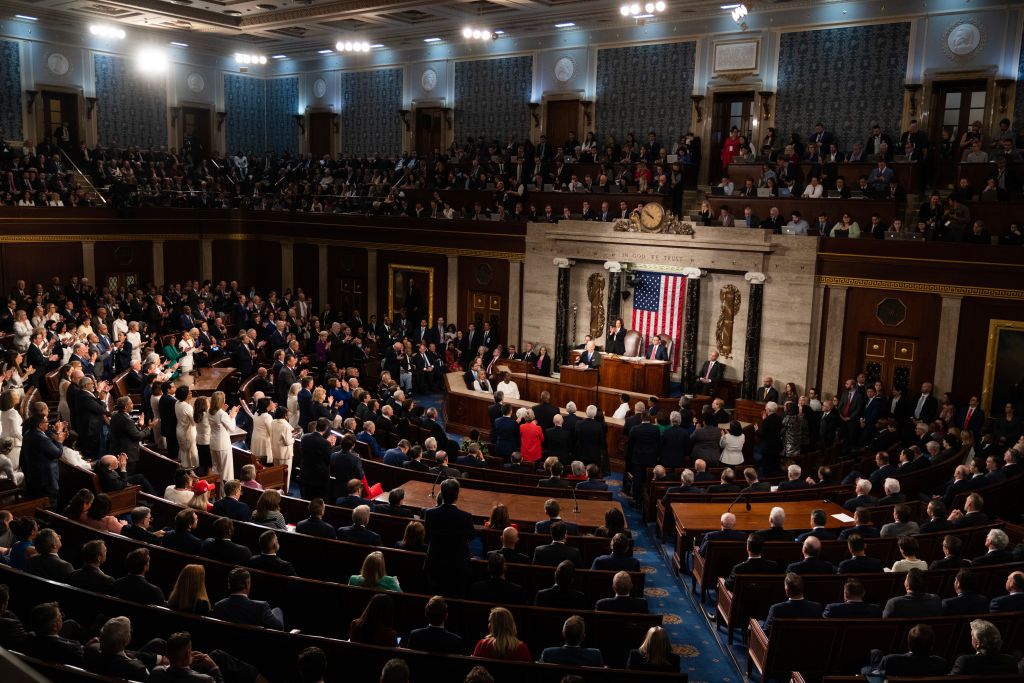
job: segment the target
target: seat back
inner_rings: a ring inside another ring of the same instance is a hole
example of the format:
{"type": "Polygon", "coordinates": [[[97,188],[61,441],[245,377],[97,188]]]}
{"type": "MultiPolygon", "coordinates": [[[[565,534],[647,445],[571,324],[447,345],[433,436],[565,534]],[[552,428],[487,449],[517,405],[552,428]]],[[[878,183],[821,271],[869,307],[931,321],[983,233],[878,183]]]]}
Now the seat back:
{"type": "Polygon", "coordinates": [[[643,340],[642,335],[635,330],[629,330],[624,336],[623,342],[624,344],[624,351],[623,355],[629,357],[633,357],[641,355],[643,351],[643,340]]]}

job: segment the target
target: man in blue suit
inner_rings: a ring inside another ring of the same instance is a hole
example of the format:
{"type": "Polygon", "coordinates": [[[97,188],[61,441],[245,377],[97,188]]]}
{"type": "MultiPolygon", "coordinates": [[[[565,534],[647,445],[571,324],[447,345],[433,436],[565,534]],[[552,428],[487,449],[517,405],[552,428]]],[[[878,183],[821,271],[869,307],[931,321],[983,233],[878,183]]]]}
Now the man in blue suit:
{"type": "Polygon", "coordinates": [[[376,426],[373,421],[367,420],[363,425],[363,430],[356,437],[357,441],[367,444],[374,459],[382,459],[384,455],[384,449],[380,446],[375,437],[376,426]]]}
{"type": "Polygon", "coordinates": [[[511,416],[513,405],[504,403],[501,408],[501,416],[495,420],[492,432],[492,437],[495,443],[495,454],[507,461],[513,452],[519,449],[520,431],[519,426],[511,416]]]}
{"type": "Polygon", "coordinates": [[[985,423],[985,415],[979,404],[978,396],[971,396],[968,405],[960,411],[955,420],[954,425],[963,429],[971,431],[977,440],[981,430],[985,423]]]}
{"type": "Polygon", "coordinates": [[[456,507],[460,489],[457,479],[448,479],[441,483],[437,507],[425,510],[423,516],[427,542],[424,570],[434,590],[444,595],[457,596],[464,593],[471,577],[471,561],[469,543],[475,534],[472,514],[456,507]]]}
{"type": "Polygon", "coordinates": [[[822,616],[823,606],[819,603],[804,599],[804,583],[802,578],[797,574],[790,572],[785,575],[784,587],[787,598],[785,602],[777,603],[771,606],[763,628],[764,632],[768,635],[775,620],[779,618],[814,618],[822,616]]]}
{"type": "Polygon", "coordinates": [[[668,355],[667,348],[662,344],[662,340],[660,336],[654,336],[651,340],[651,344],[644,355],[645,359],[661,361],[668,361],[668,355]]]}
{"type": "Polygon", "coordinates": [[[448,615],[446,602],[442,596],[434,596],[426,603],[425,614],[428,626],[422,628],[411,630],[407,644],[410,649],[451,654],[465,654],[466,648],[464,641],[460,636],[447,630],[445,624],[448,615]]]}
{"type": "Polygon", "coordinates": [[[59,473],[58,462],[62,452],[62,445],[67,433],[65,428],[52,435],[47,433],[48,424],[46,412],[37,418],[35,429],[26,429],[21,452],[21,462],[25,475],[25,484],[29,497],[49,497],[52,508],[56,506],[59,494],[59,473]]]}
{"type": "Polygon", "coordinates": [[[559,664],[574,666],[587,666],[600,667],[604,666],[602,654],[599,649],[581,647],[585,634],[584,618],[574,614],[565,621],[562,631],[564,645],[559,647],[551,647],[544,649],[538,661],[542,663],[559,664]]]}
{"type": "Polygon", "coordinates": [[[251,517],[251,509],[249,505],[240,501],[241,489],[241,482],[237,480],[230,480],[224,483],[224,496],[214,503],[212,511],[214,514],[232,519],[237,521],[248,522],[251,517]]]}
{"type": "Polygon", "coordinates": [[[983,614],[989,610],[990,604],[988,598],[977,591],[977,581],[975,575],[968,568],[962,568],[958,572],[954,580],[955,597],[947,598],[942,601],[942,615],[951,615],[983,614]]]}
{"type": "Polygon", "coordinates": [[[577,366],[580,367],[595,369],[600,367],[601,363],[601,354],[597,351],[595,342],[592,339],[587,341],[584,349],[577,362],[577,366]]]}
{"type": "Polygon", "coordinates": [[[626,571],[637,572],[641,570],[639,560],[630,555],[630,540],[624,533],[618,533],[613,536],[610,546],[612,553],[596,557],[590,569],[601,570],[626,571]]]}
{"type": "Polygon", "coordinates": [[[1014,571],[1008,576],[1006,584],[1007,595],[997,597],[992,600],[989,607],[990,612],[1001,612],[1024,611],[1024,572],[1018,571],[1014,571]]]}
{"type": "Polygon", "coordinates": [[[730,512],[726,512],[721,515],[720,522],[720,530],[707,532],[704,536],[698,550],[698,554],[703,558],[706,554],[709,544],[713,540],[722,540],[741,541],[747,538],[747,533],[735,529],[736,521],[736,516],[730,512]]]}
{"type": "Polygon", "coordinates": [[[865,589],[861,583],[855,579],[848,579],[844,585],[844,603],[832,603],[826,606],[822,614],[824,618],[881,618],[882,608],[876,604],[864,602],[865,589]]]}
{"type": "Polygon", "coordinates": [[[278,630],[284,630],[283,617],[280,608],[271,608],[267,602],[250,599],[251,579],[250,573],[246,569],[235,567],[229,574],[228,580],[230,593],[228,597],[217,602],[214,608],[214,616],[219,619],[235,623],[251,625],[278,630]]]}

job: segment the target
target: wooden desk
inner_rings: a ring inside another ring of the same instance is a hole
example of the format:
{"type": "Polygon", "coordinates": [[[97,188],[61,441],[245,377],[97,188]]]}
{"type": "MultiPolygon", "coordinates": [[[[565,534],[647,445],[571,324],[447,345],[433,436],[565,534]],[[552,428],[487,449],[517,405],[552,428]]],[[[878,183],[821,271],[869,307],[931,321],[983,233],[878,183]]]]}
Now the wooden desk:
{"type": "Polygon", "coordinates": [[[221,385],[236,372],[235,368],[227,367],[212,367],[201,369],[201,373],[198,377],[194,374],[186,374],[179,377],[176,384],[190,386],[193,393],[199,395],[210,395],[216,391],[221,390],[221,385]]]}
{"type": "MultiPolygon", "coordinates": [[[[749,513],[742,499],[730,510],[737,518],[736,529],[751,531],[761,530],[769,528],[769,515],[772,508],[781,506],[786,512],[786,521],[785,528],[797,530],[810,528],[810,514],[814,509],[823,509],[827,515],[826,528],[838,528],[853,526],[853,522],[845,523],[832,518],[832,514],[849,514],[843,507],[835,503],[817,500],[797,501],[789,501],[776,503],[752,503],[749,513]]],[[[729,505],[720,503],[670,503],[676,522],[677,533],[688,536],[720,528],[720,518],[729,505]]],[[[793,538],[799,534],[794,531],[793,538]]]]}
{"type": "Polygon", "coordinates": [[[744,422],[752,423],[758,426],[762,421],[763,410],[766,404],[761,402],[745,399],[736,399],[734,407],[734,419],[744,422]]]}
{"type": "MultiPolygon", "coordinates": [[[[634,392],[651,396],[665,396],[669,395],[671,365],[666,361],[656,361],[639,357],[632,357],[606,353],[601,356],[602,362],[599,371],[599,387],[628,392],[634,392]]],[[[574,363],[578,359],[579,351],[573,350],[569,356],[574,363]]]]}
{"type": "Polygon", "coordinates": [[[504,366],[509,372],[523,374],[533,374],[537,373],[537,369],[535,365],[522,360],[504,359],[499,366],[499,368],[504,366]]]}
{"type": "Polygon", "coordinates": [[[563,365],[559,367],[560,376],[560,380],[565,384],[591,389],[597,388],[600,372],[589,368],[582,368],[571,365],[563,365]]]}
{"type": "MultiPolygon", "coordinates": [[[[478,520],[488,519],[494,506],[500,502],[507,507],[510,518],[515,521],[532,523],[546,518],[544,510],[545,497],[540,495],[520,495],[461,488],[457,504],[459,508],[470,513],[478,520]]],[[[604,516],[609,507],[622,508],[617,501],[608,501],[578,500],[580,514],[573,514],[573,500],[564,498],[560,502],[562,509],[562,517],[567,521],[576,523],[583,529],[593,529],[604,525],[604,516]]],[[[411,480],[402,485],[405,492],[404,506],[415,508],[431,508],[436,506],[435,499],[429,497],[431,483],[411,480]]],[[[387,502],[387,491],[375,499],[383,502],[387,502]]],[[[440,494],[440,483],[434,492],[440,494]]]]}

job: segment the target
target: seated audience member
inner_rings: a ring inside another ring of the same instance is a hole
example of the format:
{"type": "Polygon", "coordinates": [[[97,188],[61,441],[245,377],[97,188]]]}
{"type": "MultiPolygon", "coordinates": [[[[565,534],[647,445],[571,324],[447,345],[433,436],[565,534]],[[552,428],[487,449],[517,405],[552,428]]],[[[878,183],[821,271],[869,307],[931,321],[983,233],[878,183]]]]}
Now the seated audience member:
{"type": "Polygon", "coordinates": [[[803,579],[797,574],[790,572],[785,575],[784,582],[784,587],[787,600],[781,603],[776,603],[770,607],[763,629],[766,635],[769,635],[775,619],[780,618],[810,618],[822,616],[823,608],[822,604],[804,599],[804,586],[803,579]]]}
{"type": "Polygon", "coordinates": [[[859,535],[863,538],[879,538],[879,530],[872,525],[871,520],[871,513],[869,508],[865,507],[858,507],[853,513],[855,525],[851,527],[844,528],[840,533],[839,540],[845,540],[853,534],[859,535]]]}
{"type": "Polygon", "coordinates": [[[634,613],[645,613],[649,610],[645,597],[632,597],[633,584],[629,573],[625,571],[619,571],[614,575],[612,584],[615,597],[599,599],[593,608],[598,611],[610,611],[634,613]]]}
{"type": "Polygon", "coordinates": [[[976,492],[972,492],[968,497],[964,505],[964,512],[954,508],[947,519],[956,527],[965,527],[985,525],[989,522],[988,516],[982,511],[984,507],[984,501],[981,495],[976,492]]]}
{"type": "Polygon", "coordinates": [[[488,552],[488,557],[497,554],[504,556],[506,562],[518,564],[529,564],[531,561],[530,557],[515,550],[519,540],[519,534],[518,530],[515,526],[509,525],[502,530],[501,540],[502,548],[488,552]]]}
{"type": "Polygon", "coordinates": [[[198,564],[189,564],[182,568],[168,598],[168,608],[174,610],[202,616],[206,616],[212,613],[212,604],[207,593],[205,583],[205,566],[198,564]]]}
{"type": "Polygon", "coordinates": [[[122,535],[132,539],[146,543],[159,545],[161,539],[165,534],[164,530],[151,531],[150,526],[152,522],[152,513],[149,507],[139,506],[133,509],[130,514],[131,519],[131,523],[123,527],[121,531],[122,535]]]}
{"type": "Polygon", "coordinates": [[[821,540],[832,540],[836,537],[833,532],[825,528],[827,521],[827,516],[824,510],[820,509],[814,509],[811,514],[811,529],[797,537],[796,541],[801,543],[809,537],[815,537],[821,540]]]}
{"type": "Polygon", "coordinates": [[[373,512],[379,514],[384,514],[398,517],[413,518],[414,514],[411,510],[402,506],[405,496],[405,490],[401,487],[397,487],[388,492],[388,499],[387,503],[381,502],[376,502],[373,507],[373,512]]]}
{"type": "Polygon", "coordinates": [[[32,636],[28,639],[26,649],[28,654],[47,661],[84,668],[84,650],[80,642],[66,638],[61,635],[64,625],[63,617],[60,606],[57,602],[44,602],[33,607],[29,615],[29,622],[32,627],[32,636]]]}
{"type": "Polygon", "coordinates": [[[488,556],[488,578],[474,583],[469,587],[468,598],[472,600],[499,602],[503,604],[527,604],[522,586],[507,580],[505,573],[506,559],[499,551],[492,551],[488,556]]]}
{"type": "Polygon", "coordinates": [[[591,464],[586,466],[586,480],[582,481],[576,484],[576,490],[591,490],[604,491],[608,490],[608,485],[602,477],[600,468],[595,464],[591,464]]]}
{"type": "Polygon", "coordinates": [[[194,475],[191,470],[183,469],[177,469],[174,475],[174,484],[166,487],[162,497],[180,505],[185,506],[190,502],[193,496],[192,486],[195,479],[194,475]]]}
{"type": "Polygon", "coordinates": [[[566,544],[567,526],[561,521],[555,523],[550,527],[551,543],[539,546],[534,550],[533,563],[544,565],[555,566],[564,561],[570,561],[574,566],[583,567],[582,555],[579,549],[566,544]]]}
{"type": "Polygon", "coordinates": [[[610,545],[611,553],[599,556],[593,561],[591,569],[600,570],[620,570],[636,572],[640,571],[640,561],[630,554],[631,543],[629,537],[622,533],[617,533],[612,539],[610,545]]]}
{"type": "Polygon", "coordinates": [[[972,646],[975,650],[975,654],[962,655],[957,658],[948,675],[981,676],[989,674],[1018,674],[1018,667],[1017,658],[1010,654],[1002,654],[1002,637],[1000,631],[988,620],[976,619],[970,623],[972,646]]]}
{"type": "Polygon", "coordinates": [[[771,509],[769,516],[770,528],[766,530],[761,530],[756,532],[764,541],[781,540],[792,540],[793,534],[784,528],[785,520],[785,510],[781,507],[776,506],[771,509]]]}
{"type": "Polygon", "coordinates": [[[955,597],[947,598],[942,601],[942,611],[943,615],[979,614],[989,611],[989,599],[977,591],[977,583],[976,576],[967,568],[959,570],[954,580],[955,597]]]}
{"type": "Polygon", "coordinates": [[[146,580],[145,576],[150,566],[150,555],[147,548],[137,548],[129,553],[124,560],[128,574],[114,581],[109,590],[110,595],[117,598],[146,605],[165,606],[166,602],[162,590],[146,580]]]}
{"type": "Polygon", "coordinates": [[[810,536],[804,540],[802,547],[803,560],[792,563],[786,568],[786,573],[795,573],[800,575],[811,574],[834,574],[836,570],[832,564],[824,560],[820,559],[821,547],[821,540],[815,536],[810,536]]]}
{"type": "Polygon", "coordinates": [[[923,571],[928,569],[928,563],[918,558],[918,554],[920,548],[918,540],[914,536],[906,535],[901,535],[896,542],[902,559],[896,561],[891,568],[886,568],[885,572],[905,572],[912,568],[916,568],[923,571]]]}
{"type": "Polygon", "coordinates": [[[230,518],[222,517],[214,521],[211,537],[202,540],[201,554],[205,557],[219,561],[237,565],[247,563],[251,557],[251,551],[245,546],[231,541],[234,533],[234,523],[230,518]]]}
{"type": "Polygon", "coordinates": [[[394,602],[387,594],[379,593],[371,598],[360,615],[352,620],[350,627],[350,640],[354,642],[393,648],[397,645],[398,635],[394,627],[394,602]]]}
{"type": "Polygon", "coordinates": [[[84,650],[85,666],[90,672],[115,678],[137,681],[145,681],[149,679],[151,671],[161,664],[166,647],[164,640],[154,639],[135,652],[127,650],[132,638],[131,623],[127,617],[119,616],[107,620],[100,630],[98,642],[89,643],[84,650]]]}
{"type": "Polygon", "coordinates": [[[359,586],[397,592],[402,592],[397,578],[387,575],[383,553],[376,551],[370,553],[365,557],[359,574],[349,576],[348,585],[359,586]]]}
{"type": "Polygon", "coordinates": [[[198,554],[202,545],[202,541],[192,533],[198,525],[198,516],[192,508],[178,511],[174,518],[174,529],[166,533],[162,540],[162,546],[188,554],[198,554]]]}
{"type": "Polygon", "coordinates": [[[562,561],[555,570],[555,584],[551,587],[538,591],[534,603],[538,607],[553,607],[563,609],[584,610],[589,609],[590,605],[585,594],[572,588],[575,575],[575,567],[571,561],[562,561]]]}
{"type": "Polygon", "coordinates": [[[883,571],[882,560],[866,556],[866,544],[863,538],[858,534],[852,534],[846,540],[851,557],[839,563],[838,574],[871,573],[883,571]]]}
{"type": "Polygon", "coordinates": [[[363,486],[361,479],[352,479],[347,482],[346,487],[347,495],[340,497],[335,501],[335,505],[339,507],[355,508],[359,506],[371,506],[372,502],[362,496],[363,486]]]}
{"type": "Polygon", "coordinates": [[[426,532],[423,523],[417,520],[409,521],[403,533],[403,538],[396,543],[396,548],[416,552],[426,552],[427,548],[426,539],[426,532]]]}
{"type": "Polygon", "coordinates": [[[251,574],[245,569],[236,566],[229,574],[228,581],[229,596],[217,602],[214,607],[214,616],[221,620],[279,630],[284,630],[283,614],[280,608],[273,608],[265,601],[254,600],[249,597],[251,586],[251,574]]]}
{"type": "Polygon", "coordinates": [[[572,615],[563,624],[562,633],[564,645],[557,647],[550,647],[543,650],[539,659],[539,663],[558,664],[573,666],[587,666],[600,667],[604,665],[602,653],[599,649],[581,647],[585,637],[585,629],[583,617],[572,615]]]}
{"type": "Polygon", "coordinates": [[[932,562],[928,568],[929,570],[942,569],[951,569],[962,568],[971,566],[971,562],[962,557],[963,541],[959,536],[949,535],[944,537],[942,544],[943,557],[932,562]]]}
{"type": "Polygon", "coordinates": [[[649,671],[676,672],[680,670],[681,659],[679,655],[673,652],[671,642],[667,632],[662,626],[654,626],[649,629],[639,648],[630,650],[626,665],[626,669],[649,671]]]}
{"type": "Polygon", "coordinates": [[[755,533],[747,535],[747,559],[733,567],[726,581],[726,586],[729,590],[733,588],[736,576],[740,574],[768,574],[782,572],[782,567],[773,560],[762,559],[761,555],[765,541],[761,536],[755,533]]]}
{"type": "Polygon", "coordinates": [[[948,672],[949,667],[945,659],[932,653],[934,648],[935,634],[931,626],[924,624],[917,624],[909,630],[907,635],[908,649],[907,653],[894,653],[883,656],[875,667],[867,667],[862,671],[870,683],[880,683],[887,676],[942,676],[948,672]]]}
{"type": "Polygon", "coordinates": [[[488,634],[477,643],[472,656],[493,659],[531,662],[532,658],[525,643],[517,638],[516,625],[512,613],[502,607],[493,607],[488,618],[488,634]]]}
{"type": "Polygon", "coordinates": [[[277,553],[280,547],[277,533],[271,529],[262,533],[259,538],[260,554],[252,556],[247,564],[251,568],[282,575],[295,576],[296,572],[293,565],[289,562],[279,557],[277,553]]]}
{"type": "Polygon", "coordinates": [[[97,593],[106,593],[115,579],[103,572],[101,566],[106,562],[107,550],[105,543],[101,540],[92,540],[87,542],[82,546],[81,553],[83,563],[82,567],[72,572],[67,581],[70,585],[97,593]]]}
{"type": "Polygon", "coordinates": [[[451,654],[464,654],[467,649],[463,640],[459,635],[447,630],[445,626],[448,614],[447,604],[443,596],[433,596],[427,603],[424,610],[427,626],[411,631],[405,645],[410,649],[451,654]]]}
{"type": "Polygon", "coordinates": [[[925,571],[918,568],[911,568],[907,573],[904,583],[906,594],[890,598],[883,609],[883,618],[898,617],[920,617],[939,616],[942,611],[942,604],[939,596],[926,592],[925,571]]]}
{"type": "Polygon", "coordinates": [[[846,510],[853,513],[858,507],[871,507],[878,504],[878,500],[871,496],[872,484],[870,480],[866,479],[858,479],[855,488],[856,495],[852,498],[847,500],[843,505],[846,510]]]}
{"type": "Polygon", "coordinates": [[[947,519],[948,513],[944,504],[940,498],[934,498],[927,503],[926,512],[929,520],[919,526],[919,533],[928,533],[948,530],[952,525],[947,519]]]}
{"type": "Polygon", "coordinates": [[[667,509],[671,503],[671,494],[678,494],[698,492],[701,490],[694,486],[695,478],[695,473],[689,469],[684,469],[680,474],[680,480],[681,484],[678,486],[669,487],[666,491],[661,501],[662,505],[667,509]]]}
{"type": "Polygon", "coordinates": [[[40,530],[35,539],[35,548],[38,554],[28,560],[26,565],[26,569],[28,573],[50,580],[67,583],[74,571],[74,567],[68,562],[59,557],[59,552],[62,547],[61,537],[55,530],[48,528],[40,530]]]}
{"type": "Polygon", "coordinates": [[[720,530],[707,532],[704,536],[698,549],[698,554],[702,557],[706,556],[708,546],[712,540],[733,541],[746,540],[747,534],[741,531],[735,529],[736,522],[736,518],[734,514],[730,512],[726,512],[721,515],[720,522],[720,530]]]}
{"type": "Polygon", "coordinates": [[[985,540],[985,546],[987,550],[985,554],[975,558],[971,563],[975,566],[979,566],[1008,563],[1014,561],[1014,556],[1012,552],[1007,549],[1009,544],[1009,538],[1005,531],[993,528],[989,530],[985,540]]]}
{"type": "Polygon", "coordinates": [[[735,493],[740,491],[742,487],[735,483],[735,471],[729,467],[725,467],[721,474],[719,483],[709,486],[707,490],[710,493],[735,493]]]}
{"type": "Polygon", "coordinates": [[[321,498],[315,498],[310,501],[308,506],[309,516],[296,525],[296,532],[307,535],[331,539],[337,539],[337,534],[335,528],[331,525],[323,520],[323,516],[325,511],[325,501],[321,498]]]}
{"type": "Polygon", "coordinates": [[[878,501],[878,505],[894,505],[906,502],[906,496],[900,492],[900,483],[898,479],[887,477],[883,483],[883,489],[885,496],[878,501]]]}
{"type": "MultiPolygon", "coordinates": [[[[880,532],[880,536],[884,538],[891,537],[897,537],[905,535],[911,535],[919,533],[919,526],[916,521],[911,520],[911,511],[909,507],[901,503],[893,506],[893,515],[894,521],[883,526],[880,532]]],[[[886,480],[887,482],[896,480],[886,480]]]]}
{"type": "Polygon", "coordinates": [[[366,505],[359,505],[352,512],[352,524],[348,526],[342,526],[337,529],[337,536],[339,540],[371,546],[379,546],[383,544],[380,535],[366,528],[370,518],[370,507],[366,505]]]}
{"type": "Polygon", "coordinates": [[[878,604],[864,602],[865,588],[857,579],[849,579],[844,584],[843,596],[845,601],[841,603],[832,603],[826,606],[822,614],[824,618],[880,618],[883,610],[878,604]]]}
{"type": "Polygon", "coordinates": [[[213,514],[228,517],[236,521],[242,522],[246,522],[250,520],[252,515],[252,511],[249,505],[240,500],[242,485],[239,480],[230,480],[224,483],[224,496],[215,502],[212,510],[213,514]]]}
{"type": "Polygon", "coordinates": [[[1018,571],[1014,571],[1008,575],[1005,587],[1008,594],[1006,595],[993,598],[989,606],[989,611],[996,612],[1024,611],[1024,572],[1018,571]]]}

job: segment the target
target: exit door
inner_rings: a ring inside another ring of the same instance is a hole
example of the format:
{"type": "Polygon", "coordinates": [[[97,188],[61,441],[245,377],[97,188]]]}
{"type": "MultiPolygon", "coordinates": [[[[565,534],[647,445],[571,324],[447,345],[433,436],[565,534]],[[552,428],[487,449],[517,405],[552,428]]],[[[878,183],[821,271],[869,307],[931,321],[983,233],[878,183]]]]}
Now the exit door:
{"type": "Polygon", "coordinates": [[[916,375],[916,363],[918,340],[909,338],[877,335],[864,335],[862,342],[862,368],[867,377],[867,384],[870,385],[877,381],[881,382],[886,391],[894,387],[898,387],[905,392],[908,387],[917,386],[919,381],[916,375]]]}

